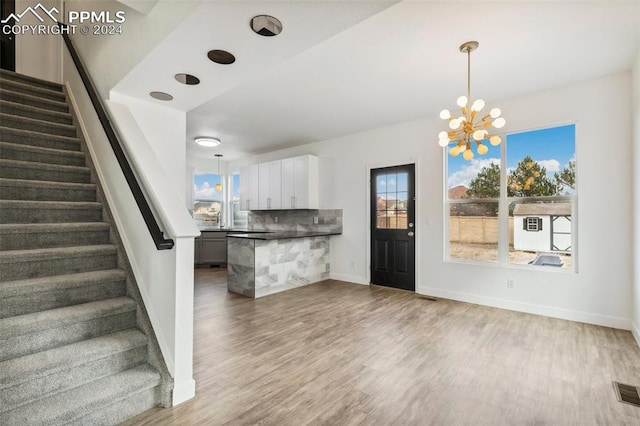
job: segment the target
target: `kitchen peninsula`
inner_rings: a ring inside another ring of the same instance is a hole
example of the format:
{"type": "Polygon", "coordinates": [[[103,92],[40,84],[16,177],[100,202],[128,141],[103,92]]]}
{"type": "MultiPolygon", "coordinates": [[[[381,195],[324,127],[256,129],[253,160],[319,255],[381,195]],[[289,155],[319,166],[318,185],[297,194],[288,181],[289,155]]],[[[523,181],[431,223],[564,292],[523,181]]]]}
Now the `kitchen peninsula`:
{"type": "Polygon", "coordinates": [[[227,235],[227,279],[228,291],[249,297],[257,298],[328,279],[330,270],[330,236],[342,234],[342,210],[317,210],[302,212],[251,212],[253,233],[227,235]],[[275,221],[276,215],[281,216],[283,220],[279,223],[275,221]],[[266,231],[261,233],[256,230],[266,231]]]}

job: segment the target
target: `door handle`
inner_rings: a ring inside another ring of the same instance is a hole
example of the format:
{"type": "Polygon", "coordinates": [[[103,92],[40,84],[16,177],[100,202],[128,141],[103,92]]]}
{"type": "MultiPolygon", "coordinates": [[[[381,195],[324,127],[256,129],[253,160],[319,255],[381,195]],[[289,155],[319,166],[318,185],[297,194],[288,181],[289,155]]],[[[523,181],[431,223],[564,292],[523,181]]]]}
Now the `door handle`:
{"type": "Polygon", "coordinates": [[[408,234],[409,237],[413,237],[415,235],[413,231],[409,231],[408,234]]]}

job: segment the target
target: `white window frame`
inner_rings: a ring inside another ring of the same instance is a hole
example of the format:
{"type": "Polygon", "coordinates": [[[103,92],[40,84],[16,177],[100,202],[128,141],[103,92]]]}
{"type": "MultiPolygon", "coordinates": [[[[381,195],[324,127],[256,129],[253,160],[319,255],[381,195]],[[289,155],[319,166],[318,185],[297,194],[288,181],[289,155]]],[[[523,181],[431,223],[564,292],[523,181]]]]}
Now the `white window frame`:
{"type": "Polygon", "coordinates": [[[450,200],[448,196],[448,149],[443,149],[443,166],[444,224],[443,228],[444,256],[444,262],[451,263],[474,264],[478,265],[517,269],[533,269],[547,271],[554,273],[578,273],[578,230],[577,225],[578,221],[577,208],[579,175],[578,166],[578,125],[577,121],[572,121],[500,133],[496,134],[501,137],[503,141],[500,145],[500,196],[496,198],[489,198],[454,200],[450,200]],[[574,195],[523,197],[507,197],[507,155],[508,135],[565,126],[574,125],[576,142],[575,146],[576,170],[574,195]],[[571,268],[549,268],[544,266],[509,263],[509,243],[508,239],[509,231],[509,206],[515,202],[523,203],[528,201],[547,201],[571,203],[572,231],[571,255],[572,259],[571,268]],[[498,235],[497,262],[467,259],[454,259],[450,257],[450,213],[452,204],[466,204],[467,203],[498,203],[498,235]]]}

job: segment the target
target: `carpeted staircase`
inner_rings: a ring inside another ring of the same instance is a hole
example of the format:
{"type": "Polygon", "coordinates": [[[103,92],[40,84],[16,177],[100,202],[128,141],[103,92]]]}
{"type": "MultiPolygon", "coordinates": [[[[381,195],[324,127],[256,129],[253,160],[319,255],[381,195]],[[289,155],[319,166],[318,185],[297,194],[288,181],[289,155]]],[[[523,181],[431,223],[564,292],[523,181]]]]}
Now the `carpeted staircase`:
{"type": "Polygon", "coordinates": [[[101,201],[101,192],[85,154],[62,86],[1,70],[0,75],[0,425],[52,425],[65,424],[92,425],[115,424],[157,405],[167,405],[170,384],[155,341],[116,230],[111,228],[108,209],[101,201]]]}

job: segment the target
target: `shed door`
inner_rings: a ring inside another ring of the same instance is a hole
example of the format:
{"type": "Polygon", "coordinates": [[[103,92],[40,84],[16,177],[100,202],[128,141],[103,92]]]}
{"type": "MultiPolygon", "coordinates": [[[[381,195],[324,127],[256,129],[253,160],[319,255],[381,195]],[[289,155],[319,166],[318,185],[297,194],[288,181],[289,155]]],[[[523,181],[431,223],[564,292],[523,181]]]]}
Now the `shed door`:
{"type": "Polygon", "coordinates": [[[556,251],[571,252],[571,216],[559,216],[551,215],[551,251],[556,251]]]}

